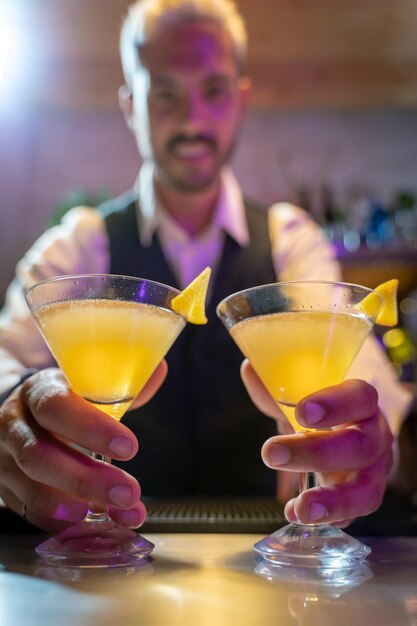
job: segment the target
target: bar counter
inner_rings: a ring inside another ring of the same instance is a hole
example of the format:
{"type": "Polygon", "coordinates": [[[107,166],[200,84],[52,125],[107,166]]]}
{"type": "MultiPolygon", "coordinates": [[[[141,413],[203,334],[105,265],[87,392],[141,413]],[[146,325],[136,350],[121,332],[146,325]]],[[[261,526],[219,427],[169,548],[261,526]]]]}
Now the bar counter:
{"type": "Polygon", "coordinates": [[[52,567],[38,561],[34,548],[45,536],[31,533],[0,534],[0,623],[9,626],[91,626],[253,626],[412,626],[417,624],[417,536],[361,538],[373,548],[367,565],[354,571],[328,573],[327,578],[312,577],[311,573],[267,566],[258,557],[252,547],[261,536],[249,534],[176,534],[163,533],[146,535],[156,546],[151,560],[135,568],[116,568],[109,570],[95,570],[52,567]]]}

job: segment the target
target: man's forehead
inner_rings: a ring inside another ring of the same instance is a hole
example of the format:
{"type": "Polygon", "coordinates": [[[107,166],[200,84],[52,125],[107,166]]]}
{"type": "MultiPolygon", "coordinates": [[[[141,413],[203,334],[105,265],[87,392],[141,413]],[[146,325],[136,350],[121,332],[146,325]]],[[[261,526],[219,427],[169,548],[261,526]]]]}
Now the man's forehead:
{"type": "Polygon", "coordinates": [[[213,71],[217,70],[237,72],[237,64],[235,50],[229,33],[219,24],[209,21],[199,21],[175,25],[166,26],[155,34],[150,41],[139,49],[139,54],[141,65],[154,75],[172,71],[197,71],[204,69],[213,71]]]}

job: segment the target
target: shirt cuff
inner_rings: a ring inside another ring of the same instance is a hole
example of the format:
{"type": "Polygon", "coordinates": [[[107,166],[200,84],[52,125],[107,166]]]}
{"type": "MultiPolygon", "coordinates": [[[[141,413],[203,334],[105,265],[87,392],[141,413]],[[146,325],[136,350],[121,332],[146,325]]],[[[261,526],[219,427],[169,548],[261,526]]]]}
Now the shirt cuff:
{"type": "Polygon", "coordinates": [[[27,368],[21,375],[16,383],[4,391],[0,395],[0,407],[17,387],[18,387],[27,379],[39,371],[38,369],[34,368],[27,368]]]}

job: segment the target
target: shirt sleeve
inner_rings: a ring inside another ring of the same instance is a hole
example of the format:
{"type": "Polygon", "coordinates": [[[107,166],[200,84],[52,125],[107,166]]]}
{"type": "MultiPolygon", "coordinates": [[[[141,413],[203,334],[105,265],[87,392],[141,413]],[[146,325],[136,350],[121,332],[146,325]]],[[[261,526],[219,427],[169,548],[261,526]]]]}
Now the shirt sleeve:
{"type": "MultiPolygon", "coordinates": [[[[335,254],[333,247],[323,232],[305,210],[288,203],[277,203],[269,209],[269,226],[273,261],[278,281],[304,280],[341,280],[341,268],[335,254]]],[[[402,385],[386,355],[373,334],[365,342],[348,373],[348,377],[365,380],[376,388],[379,398],[379,405],[387,419],[394,434],[398,435],[402,423],[409,411],[412,401],[412,394],[402,385]]]]}
{"type": "Polygon", "coordinates": [[[8,369],[17,369],[16,363],[29,367],[43,368],[53,364],[53,359],[29,311],[24,296],[24,289],[39,281],[55,276],[78,273],[107,273],[109,269],[109,247],[106,229],[100,213],[88,207],[76,207],[67,213],[60,224],[49,229],[37,240],[17,265],[15,277],[6,292],[4,307],[0,313],[0,351],[1,355],[0,374],[0,389],[6,386],[8,369]]]}
{"type": "Polygon", "coordinates": [[[341,280],[340,266],[336,259],[333,247],[322,230],[306,211],[301,208],[289,203],[277,203],[270,208],[268,217],[273,261],[278,280],[282,281],[305,280],[341,280]]]}
{"type": "Polygon", "coordinates": [[[379,405],[384,414],[388,418],[393,434],[398,435],[403,421],[410,411],[413,399],[413,394],[400,382],[394,369],[374,335],[370,335],[367,339],[357,356],[348,373],[347,378],[351,379],[355,378],[365,380],[374,386],[378,392],[379,400],[379,405]]]}

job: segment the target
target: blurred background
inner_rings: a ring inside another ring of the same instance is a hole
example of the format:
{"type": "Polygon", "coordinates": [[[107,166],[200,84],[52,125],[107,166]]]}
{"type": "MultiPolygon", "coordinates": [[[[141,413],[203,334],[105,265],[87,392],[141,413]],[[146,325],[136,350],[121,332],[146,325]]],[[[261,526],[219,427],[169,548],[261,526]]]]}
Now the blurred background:
{"type": "MultiPolygon", "coordinates": [[[[394,276],[400,277],[401,325],[397,332],[381,336],[403,379],[415,379],[417,320],[417,0],[237,0],[249,29],[249,72],[254,82],[252,106],[233,165],[247,195],[266,204],[288,200],[301,204],[324,226],[341,259],[346,279],[372,286],[394,276]]],[[[129,0],[1,0],[0,15],[0,305],[18,259],[38,235],[68,207],[80,203],[95,204],[107,196],[123,192],[132,185],[140,165],[134,141],[118,109],[117,88],[123,83],[118,54],[118,34],[129,0]]]]}

